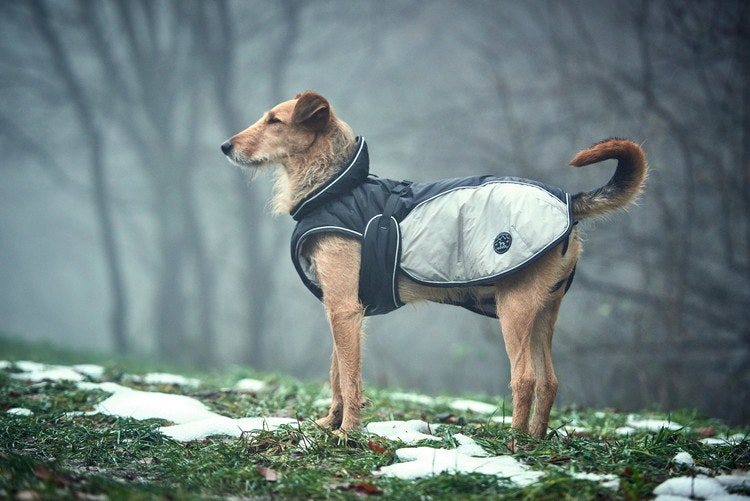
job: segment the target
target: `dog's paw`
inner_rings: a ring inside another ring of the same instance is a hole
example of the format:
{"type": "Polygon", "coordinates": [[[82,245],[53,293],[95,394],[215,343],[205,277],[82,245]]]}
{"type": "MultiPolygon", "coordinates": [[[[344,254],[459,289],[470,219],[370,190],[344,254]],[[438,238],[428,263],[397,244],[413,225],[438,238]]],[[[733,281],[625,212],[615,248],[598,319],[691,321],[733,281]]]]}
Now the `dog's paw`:
{"type": "Polygon", "coordinates": [[[359,432],[364,430],[359,420],[351,420],[347,421],[345,420],[341,425],[337,431],[340,431],[345,433],[350,431],[355,432],[359,432]]]}
{"type": "Polygon", "coordinates": [[[514,454],[519,452],[519,446],[516,437],[512,437],[512,438],[506,445],[507,449],[514,454]]]}
{"type": "Polygon", "coordinates": [[[338,429],[341,425],[342,422],[341,417],[337,417],[335,414],[330,414],[326,416],[315,421],[316,425],[322,428],[327,428],[338,429]]]}

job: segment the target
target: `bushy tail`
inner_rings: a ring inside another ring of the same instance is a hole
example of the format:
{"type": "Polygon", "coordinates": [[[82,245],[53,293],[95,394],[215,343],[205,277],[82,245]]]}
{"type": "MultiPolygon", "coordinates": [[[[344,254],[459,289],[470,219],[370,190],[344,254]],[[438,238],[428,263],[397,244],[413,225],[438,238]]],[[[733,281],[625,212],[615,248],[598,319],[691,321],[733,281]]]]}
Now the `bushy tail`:
{"type": "Polygon", "coordinates": [[[607,184],[602,187],[592,191],[575,194],[572,198],[574,216],[578,219],[601,216],[611,211],[623,208],[629,204],[640,192],[647,176],[648,167],[644,153],[638,145],[630,141],[621,139],[608,139],[578,153],[569,164],[573,166],[580,167],[610,159],[618,159],[618,164],[614,174],[607,184]]]}

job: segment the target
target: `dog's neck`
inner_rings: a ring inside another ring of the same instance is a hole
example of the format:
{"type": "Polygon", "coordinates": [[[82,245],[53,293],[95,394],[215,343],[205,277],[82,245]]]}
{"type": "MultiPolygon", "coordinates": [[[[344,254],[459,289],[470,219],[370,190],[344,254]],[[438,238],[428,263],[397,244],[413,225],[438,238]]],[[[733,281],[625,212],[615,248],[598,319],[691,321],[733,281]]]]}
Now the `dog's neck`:
{"type": "Polygon", "coordinates": [[[276,170],[276,181],[274,187],[274,196],[272,202],[274,213],[291,213],[296,206],[306,197],[326,184],[352,157],[359,144],[350,127],[345,123],[333,118],[329,134],[319,134],[304,155],[286,157],[281,163],[282,167],[276,170]]]}
{"type": "MultiPolygon", "coordinates": [[[[326,174],[316,179],[314,183],[309,184],[310,188],[300,190],[289,211],[291,216],[298,221],[312,211],[330,201],[348,193],[366,180],[369,174],[369,158],[366,144],[363,138],[358,138],[353,144],[353,151],[345,161],[335,165],[333,169],[326,169],[326,174]]],[[[291,182],[291,177],[287,177],[285,182],[291,182]]]]}

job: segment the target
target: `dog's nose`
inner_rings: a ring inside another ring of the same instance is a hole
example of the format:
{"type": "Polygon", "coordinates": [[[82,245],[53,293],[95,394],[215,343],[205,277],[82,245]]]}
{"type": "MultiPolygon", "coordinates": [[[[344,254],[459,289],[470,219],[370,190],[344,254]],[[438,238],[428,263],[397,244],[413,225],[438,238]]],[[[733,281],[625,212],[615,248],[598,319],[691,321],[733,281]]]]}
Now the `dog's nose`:
{"type": "Polygon", "coordinates": [[[228,140],[221,145],[221,149],[224,154],[227,155],[232,151],[233,147],[232,143],[228,140]]]}

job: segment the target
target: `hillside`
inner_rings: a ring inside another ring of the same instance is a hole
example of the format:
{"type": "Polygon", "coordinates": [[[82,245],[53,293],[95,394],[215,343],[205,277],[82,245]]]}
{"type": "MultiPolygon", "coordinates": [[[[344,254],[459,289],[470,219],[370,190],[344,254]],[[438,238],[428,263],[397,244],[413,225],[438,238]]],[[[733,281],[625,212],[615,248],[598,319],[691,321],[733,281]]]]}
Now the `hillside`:
{"type": "Polygon", "coordinates": [[[515,434],[506,424],[510,411],[504,401],[430,396],[380,389],[367,389],[372,402],[364,411],[366,430],[344,436],[315,426],[311,419],[325,412],[328,394],[318,383],[306,383],[276,375],[257,375],[238,369],[189,377],[161,372],[133,372],[116,363],[57,365],[15,359],[0,361],[0,497],[23,499],[211,499],[351,499],[374,496],[386,499],[486,499],[640,499],[658,496],[665,499],[750,499],[750,443],[747,430],[737,430],[689,411],[667,416],[651,413],[625,415],[612,410],[555,409],[549,435],[543,441],[520,435],[520,451],[513,454],[505,447],[515,434]]]}

